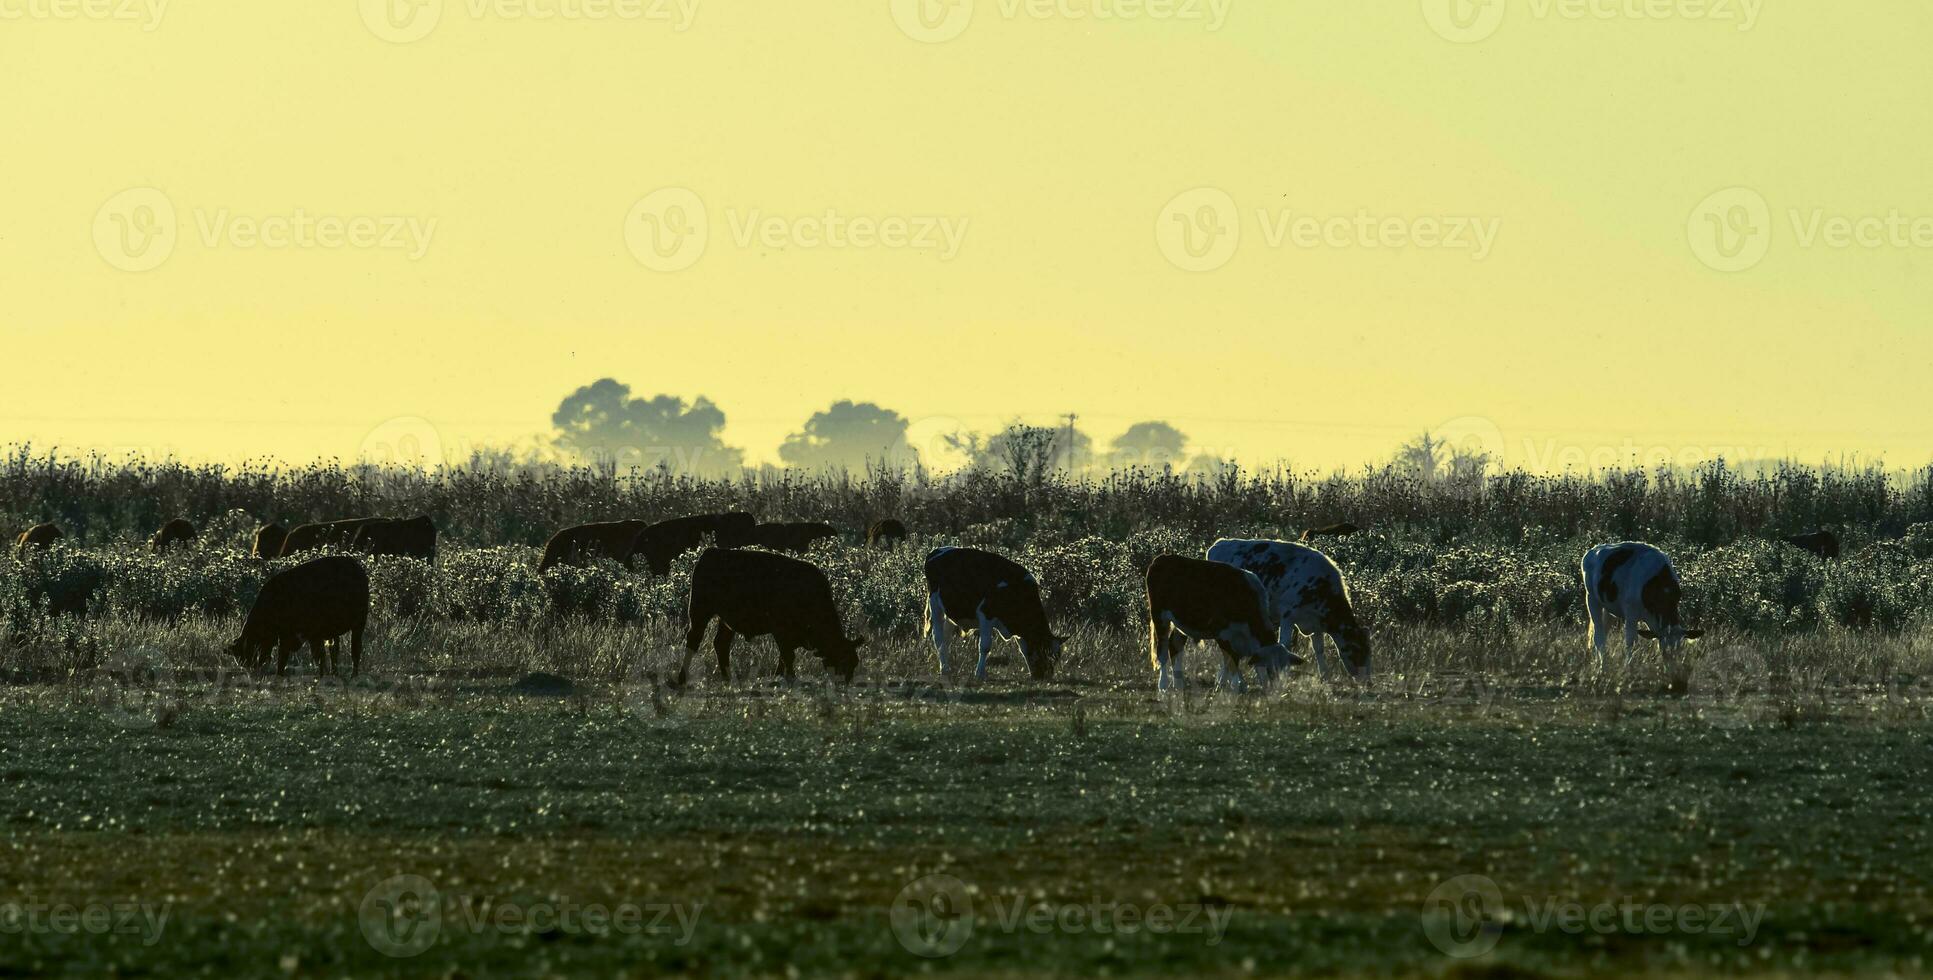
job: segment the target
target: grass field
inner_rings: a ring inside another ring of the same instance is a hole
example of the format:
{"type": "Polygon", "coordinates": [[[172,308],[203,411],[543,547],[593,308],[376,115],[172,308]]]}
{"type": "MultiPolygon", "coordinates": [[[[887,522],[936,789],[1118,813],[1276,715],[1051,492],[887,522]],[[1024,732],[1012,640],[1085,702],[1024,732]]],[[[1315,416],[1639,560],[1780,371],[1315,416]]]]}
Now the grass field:
{"type": "MultiPolygon", "coordinates": [[[[1304,679],[1264,695],[1156,698],[1126,635],[1084,675],[1035,686],[1009,661],[985,685],[931,677],[912,643],[899,645],[854,689],[711,680],[680,696],[643,684],[584,684],[557,696],[522,695],[509,676],[403,673],[383,665],[357,683],[247,678],[188,670],[79,685],[19,685],[0,695],[0,784],[5,786],[0,903],[12,903],[0,973],[169,973],[199,968],[226,975],[515,975],[686,970],[748,974],[1247,973],[1924,972],[1933,918],[1933,829],[1924,814],[1933,769],[1933,706],[1914,677],[1828,688],[1776,683],[1670,695],[1656,671],[1527,684],[1503,672],[1454,674],[1430,669],[1426,635],[1391,643],[1383,680],[1370,693],[1304,679]]],[[[1901,639],[1886,656],[1917,663],[1925,643],[1901,639]]],[[[764,644],[747,669],[772,670],[764,644]]]]}

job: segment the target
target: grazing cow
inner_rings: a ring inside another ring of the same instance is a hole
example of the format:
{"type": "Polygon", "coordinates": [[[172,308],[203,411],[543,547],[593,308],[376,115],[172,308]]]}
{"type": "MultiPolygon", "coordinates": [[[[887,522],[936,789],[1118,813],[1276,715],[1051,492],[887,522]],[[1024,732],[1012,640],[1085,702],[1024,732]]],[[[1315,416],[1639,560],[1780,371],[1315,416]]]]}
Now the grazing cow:
{"type": "Polygon", "coordinates": [[[1318,528],[1305,529],[1298,540],[1305,544],[1310,544],[1322,537],[1342,537],[1357,533],[1363,529],[1349,522],[1345,521],[1318,528]]]}
{"type": "Polygon", "coordinates": [[[1293,639],[1295,629],[1310,635],[1320,675],[1327,680],[1330,674],[1326,659],[1324,637],[1333,638],[1348,675],[1366,683],[1370,679],[1371,651],[1369,636],[1355,615],[1341,570],[1327,556],[1305,544],[1264,540],[1220,539],[1206,551],[1207,559],[1232,565],[1255,574],[1262,582],[1268,594],[1272,619],[1280,624],[1285,645],[1293,639]]]}
{"type": "Polygon", "coordinates": [[[857,650],[865,638],[846,635],[825,573],[815,565],[790,557],[764,552],[709,548],[700,555],[693,572],[688,609],[690,625],[686,637],[686,652],[674,683],[686,684],[689,665],[712,619],[720,620],[713,642],[720,679],[731,679],[729,652],[735,637],[772,635],[779,649],[781,673],[788,681],[795,677],[794,657],[799,648],[814,650],[829,668],[850,684],[858,663],[857,650]]]}
{"type": "Polygon", "coordinates": [[[800,553],[807,552],[816,541],[837,537],[838,531],[830,525],[816,522],[796,522],[792,523],[761,523],[756,525],[745,543],[770,550],[800,553]]]}
{"type": "Polygon", "coordinates": [[[353,549],[373,555],[389,555],[410,557],[433,563],[436,555],[438,530],[428,515],[405,519],[381,519],[372,521],[357,528],[349,544],[353,549]]]}
{"type": "Polygon", "coordinates": [[[1658,640],[1667,661],[1684,641],[1698,638],[1703,631],[1684,627],[1679,611],[1682,584],[1669,556],[1654,546],[1641,542],[1606,543],[1591,548],[1582,558],[1581,569],[1590,624],[1590,640],[1602,667],[1609,667],[1607,616],[1615,617],[1623,623],[1626,667],[1630,664],[1638,637],[1658,640]]]}
{"type": "Polygon", "coordinates": [[[581,565],[594,558],[607,558],[631,567],[639,534],[648,526],[642,521],[619,521],[579,525],[559,530],[547,541],[538,569],[540,573],[558,564],[581,565]]]}
{"type": "Polygon", "coordinates": [[[301,524],[289,531],[277,553],[278,557],[290,557],[299,553],[331,546],[342,547],[349,545],[358,530],[367,524],[386,519],[366,517],[323,522],[301,524]]]}
{"type": "Polygon", "coordinates": [[[193,524],[184,519],[177,518],[169,521],[150,538],[150,549],[158,554],[177,544],[185,546],[196,538],[197,530],[193,524]]]}
{"type": "Polygon", "coordinates": [[[1784,542],[1798,548],[1812,553],[1824,560],[1837,560],[1840,555],[1840,543],[1836,535],[1829,531],[1822,529],[1794,536],[1782,538],[1784,542]]]}
{"type": "Polygon", "coordinates": [[[748,543],[757,523],[753,515],[742,511],[717,514],[697,515],[661,521],[645,528],[636,540],[636,553],[643,555],[652,573],[661,576],[669,573],[672,564],[679,556],[702,547],[704,535],[711,534],[715,547],[735,548],[748,543]]]}
{"type": "Polygon", "coordinates": [[[46,550],[65,536],[59,527],[52,523],[41,523],[31,527],[16,537],[16,556],[23,561],[32,550],[46,550]]]}
{"type": "Polygon", "coordinates": [[[260,527],[254,535],[251,555],[257,558],[273,558],[279,556],[289,530],[276,523],[270,523],[260,527]]]}
{"type": "Polygon", "coordinates": [[[868,528],[866,538],[869,549],[893,550],[908,539],[908,531],[904,523],[896,519],[887,518],[875,522],[868,528]]]}
{"type": "Polygon", "coordinates": [[[1183,647],[1188,640],[1213,640],[1225,654],[1220,680],[1240,688],[1242,666],[1254,662],[1259,678],[1265,683],[1277,673],[1304,661],[1280,644],[1277,623],[1270,615],[1267,594],[1259,578],[1252,573],[1229,564],[1165,554],[1154,559],[1146,574],[1150,624],[1150,658],[1157,673],[1159,690],[1184,688],[1183,647]]]}
{"type": "Polygon", "coordinates": [[[1051,633],[1037,580],[1026,568],[1000,555],[972,548],[944,547],[928,553],[923,569],[929,593],[929,628],[943,675],[948,669],[948,644],[953,629],[978,632],[979,659],[975,677],[985,680],[989,653],[995,640],[1018,637],[1023,655],[1035,680],[1050,680],[1066,638],[1051,633]]]}
{"type": "Polygon", "coordinates": [[[357,558],[339,555],[312,559],[268,577],[248,614],[241,635],[229,646],[229,652],[252,670],[264,665],[270,648],[277,650],[277,675],[284,675],[290,653],[307,642],[316,661],[319,674],[335,675],[339,668],[338,657],[342,633],[351,634],[351,677],[359,672],[370,597],[368,576],[357,558]]]}

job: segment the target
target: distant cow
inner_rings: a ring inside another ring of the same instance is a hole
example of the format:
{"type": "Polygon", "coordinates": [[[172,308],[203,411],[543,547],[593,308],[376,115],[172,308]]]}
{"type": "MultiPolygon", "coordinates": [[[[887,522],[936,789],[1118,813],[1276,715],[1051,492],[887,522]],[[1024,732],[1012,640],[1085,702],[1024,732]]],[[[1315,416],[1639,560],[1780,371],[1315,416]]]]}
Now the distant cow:
{"type": "Polygon", "coordinates": [[[731,679],[729,652],[735,637],[772,635],[780,652],[780,670],[785,679],[793,679],[795,653],[802,648],[814,650],[829,668],[849,684],[855,674],[863,637],[846,635],[824,571],[806,561],[764,552],[709,548],[699,556],[691,581],[686,651],[675,681],[680,687],[687,682],[689,665],[712,619],[720,620],[713,642],[720,679],[731,679]]]}
{"type": "Polygon", "coordinates": [[[1840,543],[1836,535],[1827,530],[1816,530],[1803,534],[1782,538],[1784,542],[1798,548],[1812,553],[1824,560],[1837,560],[1840,556],[1840,543]]]}
{"type": "Polygon", "coordinates": [[[65,536],[59,527],[52,523],[41,523],[31,527],[16,537],[16,555],[23,561],[32,550],[46,550],[65,536]]]}
{"type": "Polygon", "coordinates": [[[1342,537],[1357,533],[1363,529],[1352,523],[1345,521],[1318,528],[1305,529],[1300,537],[1300,541],[1305,544],[1312,543],[1322,537],[1342,537]]]}
{"type": "Polygon", "coordinates": [[[369,610],[369,584],[367,575],[357,558],[337,555],[315,558],[268,577],[248,614],[241,635],[229,646],[229,652],[252,670],[264,666],[271,647],[277,651],[277,675],[284,675],[290,653],[307,642],[316,661],[319,674],[336,675],[341,636],[347,632],[351,638],[351,677],[359,672],[363,637],[369,610]]]}
{"type": "Polygon", "coordinates": [[[1654,546],[1636,541],[1593,546],[1582,558],[1581,569],[1590,624],[1590,640],[1602,667],[1609,667],[1607,616],[1619,619],[1623,626],[1627,667],[1631,661],[1638,637],[1658,640],[1667,660],[1685,640],[1696,639],[1703,631],[1684,627],[1679,611],[1682,584],[1669,556],[1654,546]]]}
{"type": "Polygon", "coordinates": [[[1146,576],[1150,624],[1150,654],[1160,690],[1184,688],[1183,649],[1188,640],[1214,641],[1225,655],[1220,680],[1239,687],[1242,667],[1253,662],[1264,684],[1276,674],[1304,661],[1280,644],[1277,622],[1270,617],[1267,594],[1260,579],[1252,573],[1229,564],[1162,554],[1151,563],[1146,576]]]}
{"type": "Polygon", "coordinates": [[[540,573],[558,564],[582,565],[595,558],[605,558],[631,566],[639,535],[647,525],[644,521],[619,521],[578,525],[558,531],[547,541],[539,567],[540,573]]]}
{"type": "Polygon", "coordinates": [[[406,556],[433,563],[436,555],[438,530],[429,516],[419,516],[415,518],[371,521],[357,528],[349,545],[356,550],[373,555],[406,556]]]}
{"type": "Polygon", "coordinates": [[[255,558],[273,558],[279,556],[289,531],[279,524],[270,523],[260,527],[254,535],[251,553],[255,558]]]}
{"type": "Polygon", "coordinates": [[[816,522],[794,522],[790,523],[760,523],[752,530],[749,540],[744,543],[771,550],[799,553],[807,552],[816,541],[837,537],[838,531],[830,525],[816,522]]]}
{"type": "Polygon", "coordinates": [[[277,553],[278,557],[289,557],[307,551],[328,547],[346,547],[353,539],[356,532],[365,525],[386,519],[366,517],[323,522],[301,524],[289,531],[277,553]]]}
{"type": "Polygon", "coordinates": [[[972,548],[944,547],[928,553],[923,570],[929,594],[929,631],[936,649],[942,674],[948,670],[948,645],[953,628],[977,633],[980,654],[975,676],[984,681],[990,652],[995,639],[1019,638],[1022,653],[1035,679],[1050,680],[1066,638],[1051,633],[1037,579],[1024,567],[1000,555],[972,548]]]}
{"type": "Polygon", "coordinates": [[[748,543],[757,522],[753,515],[742,511],[718,514],[696,515],[663,521],[647,526],[636,541],[636,553],[643,556],[653,574],[662,576],[668,574],[673,563],[679,556],[702,547],[704,535],[711,535],[715,546],[722,548],[735,548],[748,543]]]}
{"type": "Polygon", "coordinates": [[[1292,629],[1310,635],[1320,675],[1326,680],[1330,675],[1326,660],[1324,637],[1333,638],[1349,676],[1365,682],[1370,679],[1371,655],[1369,636],[1355,615],[1341,570],[1327,556],[1305,544],[1263,540],[1221,539],[1206,552],[1208,560],[1226,563],[1254,573],[1261,581],[1269,597],[1271,617],[1281,625],[1285,646],[1293,637],[1292,629]]]}
{"type": "Polygon", "coordinates": [[[177,518],[169,521],[150,538],[150,547],[153,552],[159,553],[177,544],[186,545],[197,537],[197,530],[193,524],[184,519],[177,518]]]}
{"type": "Polygon", "coordinates": [[[867,530],[867,543],[869,548],[885,550],[892,550],[906,541],[909,535],[906,527],[900,520],[888,518],[874,522],[867,530]]]}

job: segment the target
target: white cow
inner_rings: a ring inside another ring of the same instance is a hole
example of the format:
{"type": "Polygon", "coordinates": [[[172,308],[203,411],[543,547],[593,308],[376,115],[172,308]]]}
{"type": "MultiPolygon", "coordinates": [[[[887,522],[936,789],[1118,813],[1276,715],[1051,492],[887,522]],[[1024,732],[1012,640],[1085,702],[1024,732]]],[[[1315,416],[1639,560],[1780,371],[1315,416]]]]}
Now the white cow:
{"type": "Polygon", "coordinates": [[[1616,617],[1623,625],[1626,667],[1631,663],[1637,638],[1658,639],[1667,661],[1684,641],[1698,638],[1703,631],[1685,628],[1678,611],[1682,585],[1669,557],[1662,550],[1640,541],[1601,544],[1584,553],[1581,563],[1591,643],[1602,668],[1609,667],[1607,616],[1616,617]]]}
{"type": "Polygon", "coordinates": [[[1371,648],[1368,634],[1355,616],[1341,571],[1326,555],[1304,544],[1270,540],[1220,539],[1206,551],[1208,560],[1236,566],[1257,575],[1268,592],[1272,616],[1280,623],[1285,645],[1297,629],[1310,635],[1319,671],[1325,680],[1330,676],[1325,654],[1324,635],[1333,638],[1346,670],[1359,681],[1370,681],[1371,648]]]}

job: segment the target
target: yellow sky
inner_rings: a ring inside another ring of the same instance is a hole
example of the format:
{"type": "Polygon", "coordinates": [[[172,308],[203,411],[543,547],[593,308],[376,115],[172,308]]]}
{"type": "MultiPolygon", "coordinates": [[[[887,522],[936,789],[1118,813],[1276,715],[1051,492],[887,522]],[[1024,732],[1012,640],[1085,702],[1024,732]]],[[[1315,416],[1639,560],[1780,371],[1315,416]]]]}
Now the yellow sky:
{"type": "Polygon", "coordinates": [[[1917,0],[1798,4],[1773,0],[826,0],[313,0],[0,0],[0,364],[0,441],[164,450],[195,458],[354,456],[373,432],[429,430],[446,448],[537,433],[570,389],[612,375],[642,392],[711,397],[729,414],[726,439],[769,461],[782,437],[836,398],[873,399],[932,429],[1075,411],[1101,442],[1140,419],[1167,419],[1219,454],[1321,467],[1382,457],[1410,431],[1443,426],[1533,468],[1623,450],[1865,456],[1916,466],[1933,454],[1925,381],[1932,364],[1932,68],[1933,7],[1917,0]]]}

